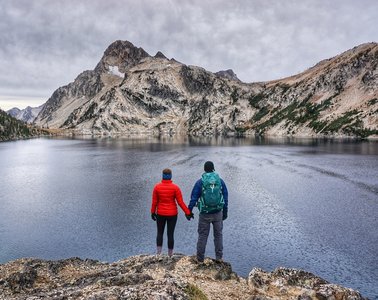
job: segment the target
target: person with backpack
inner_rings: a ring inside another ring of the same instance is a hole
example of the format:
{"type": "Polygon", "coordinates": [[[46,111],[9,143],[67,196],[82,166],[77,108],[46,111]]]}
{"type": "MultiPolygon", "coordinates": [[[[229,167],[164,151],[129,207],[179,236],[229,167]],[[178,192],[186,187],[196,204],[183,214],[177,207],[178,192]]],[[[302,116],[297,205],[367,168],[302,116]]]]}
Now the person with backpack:
{"type": "Polygon", "coordinates": [[[154,186],[152,195],[151,216],[152,220],[157,222],[157,236],[156,240],[157,248],[157,254],[160,255],[162,251],[164,229],[167,223],[168,251],[168,256],[171,257],[173,253],[174,245],[174,232],[177,220],[178,213],[177,204],[179,205],[184,212],[188,221],[193,216],[183,200],[182,193],[179,187],[172,182],[172,171],[169,169],[164,169],[162,173],[162,181],[154,186]]]}
{"type": "MultiPolygon", "coordinates": [[[[202,178],[197,181],[194,186],[191,195],[191,199],[188,207],[191,213],[195,206],[197,206],[199,210],[198,233],[197,252],[197,261],[201,263],[204,259],[207,241],[210,229],[210,223],[213,227],[214,241],[216,260],[222,261],[223,255],[223,221],[227,219],[228,207],[228,191],[225,183],[224,182],[215,171],[213,162],[207,161],[204,165],[204,169],[205,173],[202,174],[202,178]]],[[[189,217],[193,217],[192,213],[189,217]]]]}

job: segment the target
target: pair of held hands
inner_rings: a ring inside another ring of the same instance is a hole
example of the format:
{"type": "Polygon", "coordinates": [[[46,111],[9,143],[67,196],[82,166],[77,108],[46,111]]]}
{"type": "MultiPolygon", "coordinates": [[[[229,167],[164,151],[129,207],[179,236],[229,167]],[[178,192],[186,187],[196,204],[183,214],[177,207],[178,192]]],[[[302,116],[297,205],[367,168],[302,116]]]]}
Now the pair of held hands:
{"type": "MultiPolygon", "coordinates": [[[[185,216],[188,221],[191,221],[189,220],[194,219],[194,214],[191,212],[190,214],[186,214],[185,216]]],[[[227,210],[223,210],[223,215],[222,220],[226,220],[228,216],[227,214],[227,210]]],[[[157,215],[156,213],[152,213],[151,216],[152,220],[155,221],[157,220],[157,215]]]]}
{"type": "MultiPolygon", "coordinates": [[[[185,215],[185,216],[189,222],[193,217],[194,220],[194,214],[192,213],[188,214],[185,215]]],[[[151,216],[152,220],[155,221],[157,220],[157,215],[156,213],[152,213],[151,216]]]]}

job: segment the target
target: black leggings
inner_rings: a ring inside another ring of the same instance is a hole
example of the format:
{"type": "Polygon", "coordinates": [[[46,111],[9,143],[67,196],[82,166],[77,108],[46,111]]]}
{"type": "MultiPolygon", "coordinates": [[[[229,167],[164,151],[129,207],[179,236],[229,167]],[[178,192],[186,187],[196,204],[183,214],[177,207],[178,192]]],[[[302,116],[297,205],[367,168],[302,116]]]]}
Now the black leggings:
{"type": "Polygon", "coordinates": [[[168,245],[168,249],[173,249],[174,247],[174,232],[177,220],[177,215],[175,216],[165,216],[157,215],[157,236],[156,240],[157,246],[161,247],[163,244],[163,236],[166,222],[167,224],[167,229],[168,245]]]}

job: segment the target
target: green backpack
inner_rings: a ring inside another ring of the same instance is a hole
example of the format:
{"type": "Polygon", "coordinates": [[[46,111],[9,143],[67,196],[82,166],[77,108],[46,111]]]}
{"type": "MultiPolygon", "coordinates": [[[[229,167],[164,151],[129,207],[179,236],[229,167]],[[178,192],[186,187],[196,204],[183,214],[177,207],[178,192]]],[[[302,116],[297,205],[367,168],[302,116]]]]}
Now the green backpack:
{"type": "Polygon", "coordinates": [[[198,206],[200,213],[210,213],[222,210],[224,205],[224,200],[222,191],[222,187],[220,178],[218,174],[214,172],[204,173],[202,176],[202,191],[200,199],[199,198],[198,206]]]}

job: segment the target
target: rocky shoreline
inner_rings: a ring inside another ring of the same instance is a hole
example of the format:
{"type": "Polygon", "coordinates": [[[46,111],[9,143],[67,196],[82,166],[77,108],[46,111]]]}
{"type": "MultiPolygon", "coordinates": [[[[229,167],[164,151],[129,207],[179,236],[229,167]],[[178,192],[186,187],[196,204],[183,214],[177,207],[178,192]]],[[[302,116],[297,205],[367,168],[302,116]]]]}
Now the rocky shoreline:
{"type": "Polygon", "coordinates": [[[171,258],[164,256],[142,255],[132,257],[113,263],[107,263],[89,259],[73,258],[55,261],[26,258],[17,260],[0,265],[0,299],[26,299],[30,300],[43,299],[192,299],[243,299],[256,300],[285,299],[353,300],[364,299],[359,292],[330,283],[310,273],[300,270],[283,268],[279,268],[270,273],[256,268],[252,270],[247,278],[243,278],[234,273],[230,264],[226,262],[220,262],[207,258],[204,263],[198,264],[193,256],[187,256],[180,254],[176,254],[171,258]]]}
{"type": "Polygon", "coordinates": [[[4,137],[0,136],[0,142],[8,142],[15,141],[26,140],[38,138],[45,137],[49,137],[52,135],[44,134],[37,134],[39,135],[22,136],[4,137]]]}

